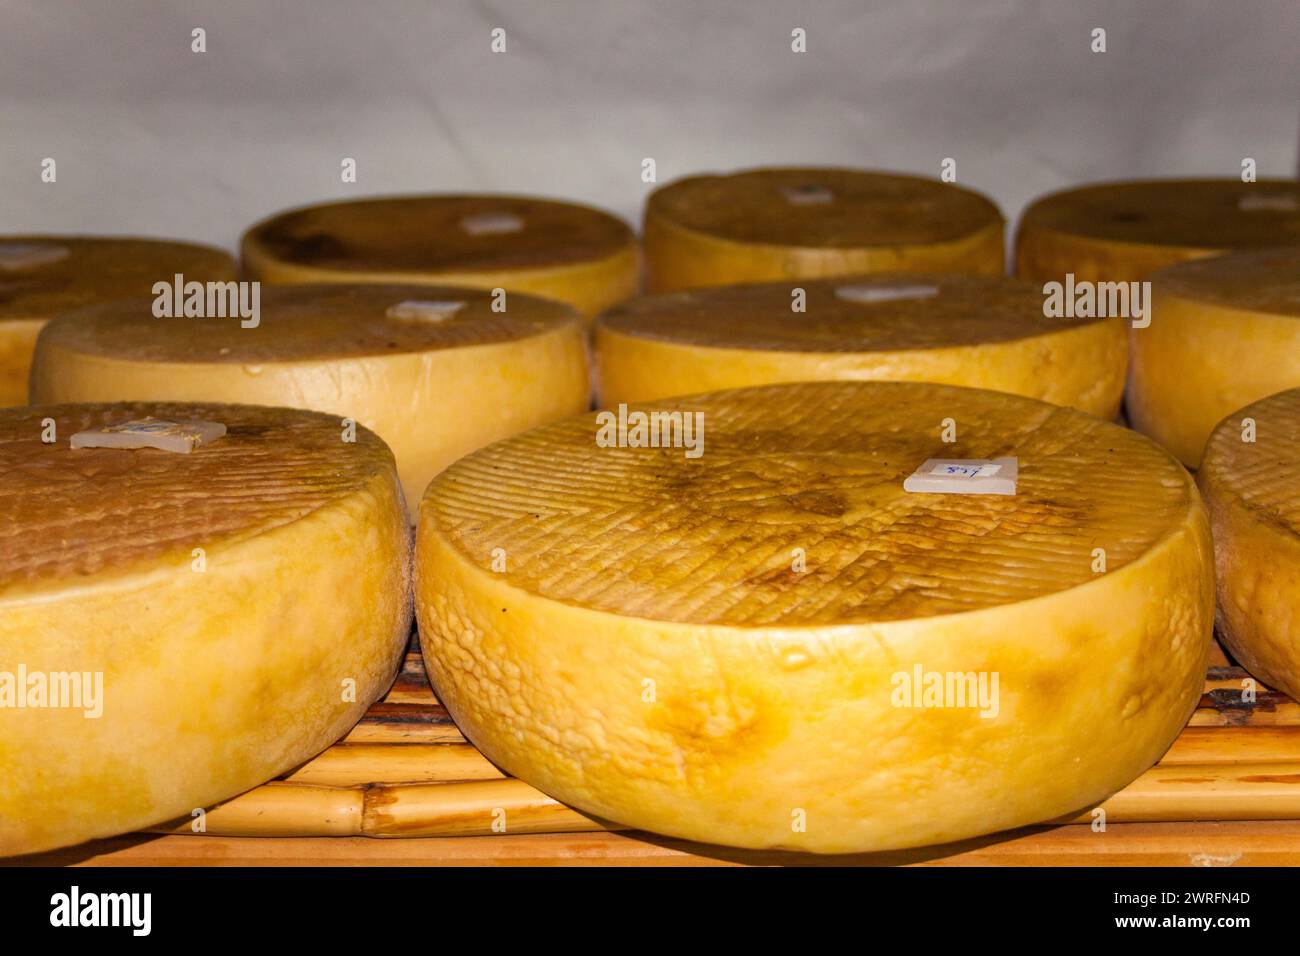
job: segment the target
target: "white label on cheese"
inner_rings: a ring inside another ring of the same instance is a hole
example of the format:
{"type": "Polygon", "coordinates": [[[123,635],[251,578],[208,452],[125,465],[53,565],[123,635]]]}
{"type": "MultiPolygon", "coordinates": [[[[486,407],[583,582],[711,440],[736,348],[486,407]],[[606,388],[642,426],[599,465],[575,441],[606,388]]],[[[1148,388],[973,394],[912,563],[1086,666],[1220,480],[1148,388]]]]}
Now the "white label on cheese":
{"type": "Polygon", "coordinates": [[[0,270],[9,271],[18,271],[46,265],[65,259],[70,255],[70,250],[66,247],[54,244],[36,243],[0,243],[0,270]]]}
{"type": "Polygon", "coordinates": [[[521,231],[524,227],[524,221],[517,215],[507,212],[488,212],[465,216],[460,221],[460,225],[463,230],[473,236],[514,233],[521,231]]]}
{"type": "Polygon", "coordinates": [[[926,459],[904,482],[905,492],[916,493],[980,494],[1012,495],[1016,493],[1018,474],[1018,459],[1008,457],[989,460],[926,459]]]}
{"type": "Polygon", "coordinates": [[[467,304],[463,301],[406,300],[390,306],[386,309],[386,315],[390,318],[411,321],[424,321],[437,322],[447,320],[467,304]]]}
{"type": "Polygon", "coordinates": [[[223,423],[207,421],[166,421],[149,416],[144,418],[75,433],[70,439],[71,449],[94,448],[107,448],[128,449],[153,448],[164,451],[186,454],[192,453],[198,445],[214,441],[225,435],[227,430],[223,423]]]}
{"type": "Polygon", "coordinates": [[[1257,195],[1249,192],[1238,200],[1238,209],[1245,212],[1258,211],[1270,211],[1293,212],[1300,209],[1300,198],[1294,195],[1283,194],[1279,195],[1257,195]]]}
{"type": "Polygon", "coordinates": [[[781,187],[780,192],[789,204],[798,206],[828,204],[834,200],[834,196],[831,190],[824,186],[809,183],[795,186],[781,187]]]}
{"type": "Polygon", "coordinates": [[[938,287],[917,285],[907,286],[848,285],[835,288],[836,297],[847,301],[865,304],[893,301],[922,299],[934,297],[939,293],[938,287]]]}

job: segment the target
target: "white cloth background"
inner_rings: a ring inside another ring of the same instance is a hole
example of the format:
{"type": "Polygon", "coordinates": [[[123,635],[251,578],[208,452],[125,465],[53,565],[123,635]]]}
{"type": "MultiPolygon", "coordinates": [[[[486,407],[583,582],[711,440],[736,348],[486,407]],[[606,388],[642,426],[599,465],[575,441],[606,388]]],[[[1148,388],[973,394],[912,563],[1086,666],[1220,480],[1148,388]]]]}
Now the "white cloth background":
{"type": "Polygon", "coordinates": [[[656,158],[659,183],[688,173],[763,164],[840,164],[937,174],[943,157],[956,158],[959,182],[991,193],[1011,220],[1035,194],[1089,180],[1165,175],[1238,175],[1243,156],[1257,159],[1260,176],[1295,176],[1300,94],[1295,58],[1300,18],[1297,0],[1108,0],[925,0],[774,2],[770,0],[570,0],[402,2],[398,0],[97,0],[0,0],[0,230],[183,236],[233,247],[242,228],[273,211],[310,201],[402,191],[514,191],[591,201],[640,222],[642,158],[656,158]],[[342,157],[358,160],[358,183],[340,182],[342,157]],[[190,52],[192,28],[207,29],[207,53],[190,52]],[[1107,29],[1107,53],[1090,52],[1092,28],[1107,29]],[[490,52],[490,30],[506,29],[507,53],[490,52]],[[807,29],[807,54],[790,51],[794,27],[807,29]],[[40,162],[56,158],[57,183],[41,183],[40,162]]]}

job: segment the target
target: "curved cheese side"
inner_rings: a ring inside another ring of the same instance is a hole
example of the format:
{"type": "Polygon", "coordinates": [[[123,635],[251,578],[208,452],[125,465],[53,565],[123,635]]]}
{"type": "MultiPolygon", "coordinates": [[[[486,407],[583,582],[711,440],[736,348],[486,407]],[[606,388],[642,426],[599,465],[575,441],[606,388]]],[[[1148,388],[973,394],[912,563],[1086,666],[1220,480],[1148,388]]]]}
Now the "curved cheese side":
{"type": "Polygon", "coordinates": [[[1263,399],[1226,417],[1210,437],[1198,479],[1211,517],[1215,546],[1219,628],[1235,658],[1266,684],[1300,700],[1300,388],[1263,399]],[[1243,441],[1246,418],[1254,422],[1254,442],[1243,441]]]}
{"type": "Polygon", "coordinates": [[[1281,249],[1204,259],[1162,271],[1152,277],[1151,325],[1130,330],[1130,375],[1127,408],[1132,425],[1169,449],[1189,467],[1197,467],[1210,432],[1229,413],[1259,398],[1300,385],[1300,272],[1300,252],[1281,249]]]}
{"type": "Polygon", "coordinates": [[[438,693],[463,730],[490,759],[553,796],[595,816],[677,837],[736,846],[832,853],[877,851],[945,842],[1033,823],[1089,807],[1128,783],[1162,754],[1193,710],[1201,692],[1213,611],[1212,557],[1207,519],[1186,472],[1139,437],[1080,415],[1010,396],[924,384],[841,383],[738,390],[638,408],[696,407],[743,426],[712,466],[707,448],[693,480],[662,450],[646,450],[644,480],[573,450],[583,418],[520,436],[462,460],[429,488],[417,533],[416,606],[425,658],[438,693]],[[865,435],[879,435],[882,456],[901,433],[925,430],[935,395],[959,409],[963,421],[1008,409],[1033,421],[1020,434],[1038,453],[1021,461],[1023,502],[906,495],[888,483],[855,485],[854,474],[880,468],[864,444],[840,454],[809,448],[808,435],[785,434],[785,414],[851,414],[865,435]],[[1132,514],[1134,536],[1151,544],[1103,574],[1077,573],[1072,513],[1088,510],[1064,485],[1038,486],[1029,477],[1048,447],[1085,469],[1117,468],[1105,507],[1132,514]],[[920,665],[929,673],[997,673],[1001,690],[995,713],[896,706],[897,677],[920,665]],[[806,548],[811,590],[801,597],[799,575],[775,566],[797,545],[806,548]],[[972,551],[989,556],[976,581],[958,569],[972,551]],[[576,499],[570,514],[553,514],[555,497],[566,491],[576,499]],[[840,560],[834,575],[814,583],[820,562],[840,560]],[[512,472],[511,461],[533,476],[531,493],[512,472]],[[1138,514],[1143,507],[1162,512],[1156,528],[1138,514]],[[853,557],[864,544],[878,550],[870,563],[853,557]],[[1032,542],[1013,530],[1019,507],[1032,542]],[[488,547],[495,540],[506,564],[495,568],[488,547]],[[1149,478],[1134,467],[1147,459],[1159,463],[1149,478]]]}
{"type": "MultiPolygon", "coordinates": [[[[227,475],[222,490],[231,490],[242,474],[242,495],[226,501],[221,531],[203,532],[211,523],[198,520],[180,537],[168,515],[204,510],[211,483],[167,486],[165,453],[83,450],[72,455],[147,456],[147,488],[125,477],[120,498],[99,492],[80,506],[89,518],[84,537],[67,541],[65,549],[0,574],[0,644],[5,650],[4,668],[46,673],[89,672],[103,674],[102,716],[88,718],[78,709],[0,708],[0,856],[29,853],[140,829],[202,810],[289,770],[340,738],[391,684],[410,628],[408,524],[388,452],[368,434],[351,453],[370,460],[346,480],[295,471],[293,438],[278,428],[292,412],[224,406],[136,406],[99,406],[109,421],[151,414],[223,420],[232,430],[222,441],[255,441],[259,427],[286,442],[250,458],[247,472],[227,475]],[[147,520],[148,509],[157,509],[156,539],[123,536],[116,522],[132,509],[147,520]],[[242,526],[237,514],[280,477],[298,486],[276,485],[262,516],[242,526]],[[204,549],[202,573],[195,570],[193,547],[204,549]],[[312,487],[337,488],[318,501],[312,487]]],[[[72,507],[32,493],[20,506],[28,519],[14,534],[66,535],[72,507]]],[[[73,406],[36,408],[23,428],[49,414],[63,425],[73,406]]],[[[314,415],[315,427],[333,432],[333,423],[314,415]]]]}

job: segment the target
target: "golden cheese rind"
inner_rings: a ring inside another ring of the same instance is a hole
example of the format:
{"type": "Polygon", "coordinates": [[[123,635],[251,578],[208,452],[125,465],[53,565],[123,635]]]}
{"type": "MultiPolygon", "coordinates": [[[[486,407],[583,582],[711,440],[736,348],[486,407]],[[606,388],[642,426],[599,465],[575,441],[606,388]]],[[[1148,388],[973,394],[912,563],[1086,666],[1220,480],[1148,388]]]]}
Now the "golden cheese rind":
{"type": "Polygon", "coordinates": [[[1134,426],[1161,443],[1190,467],[1196,467],[1211,431],[1225,415],[1262,397],[1300,385],[1300,251],[1300,247],[1246,252],[1183,263],[1152,275],[1151,325],[1130,330],[1131,359],[1127,411],[1134,426]]]}
{"type": "Polygon", "coordinates": [[[226,281],[235,279],[236,269],[231,257],[219,249],[187,243],[139,239],[20,235],[0,237],[0,408],[26,403],[31,356],[38,334],[45,323],[64,312],[115,299],[150,295],[155,282],[172,282],[175,274],[183,274],[187,281],[226,281]],[[50,250],[49,255],[29,255],[30,263],[23,265],[21,257],[5,255],[4,249],[50,250]]]}
{"type": "Polygon", "coordinates": [[[584,324],[570,306],[521,294],[507,294],[505,312],[494,311],[494,296],[488,291],[443,286],[328,285],[263,288],[259,324],[245,329],[242,318],[155,318],[149,300],[126,301],[73,314],[48,325],[38,342],[30,385],[34,402],[86,402],[127,400],[222,401],[308,408],[350,418],[379,434],[393,449],[412,516],[429,480],[455,459],[489,442],[587,408],[589,388],[584,324]],[[419,303],[462,303],[446,316],[404,317],[419,303]]]}
{"type": "Polygon", "coordinates": [[[604,312],[595,325],[599,404],[607,407],[704,391],[785,382],[833,379],[925,381],[1006,391],[1077,408],[1110,420],[1118,413],[1125,380],[1127,344],[1123,323],[1114,319],[1064,319],[1044,317],[1042,291],[1034,284],[1003,278],[923,274],[903,274],[709,288],[639,297],[604,312]],[[796,288],[802,293],[804,312],[794,312],[792,295],[796,288]]]}
{"type": "Polygon", "coordinates": [[[102,715],[87,718],[85,709],[0,706],[0,856],[28,853],[139,829],[209,807],[293,768],[340,737],[393,680],[410,624],[408,527],[390,453],[373,434],[360,429],[355,443],[343,444],[335,421],[323,415],[282,409],[213,405],[128,404],[31,407],[0,412],[0,646],[0,672],[102,674],[102,715]],[[228,434],[186,456],[154,450],[69,449],[68,438],[79,429],[146,417],[223,421],[228,434]],[[46,418],[56,423],[58,442],[40,441],[46,418]]]}
{"type": "Polygon", "coordinates": [[[1212,624],[1213,590],[1208,522],[1187,472],[1149,440],[1081,413],[999,393],[918,383],[834,382],[742,389],[637,406],[630,410],[703,412],[705,452],[692,460],[678,448],[600,447],[596,415],[569,419],[488,447],[460,461],[433,482],[422,503],[417,536],[416,603],[425,658],[439,695],[470,739],[503,768],[587,813],[668,835],[722,844],[833,853],[881,850],[949,841],[1048,819],[1092,805],[1126,784],[1161,756],[1200,698],[1212,624]],[[1019,493],[1014,497],[907,494],[902,480],[926,458],[992,458],[1019,457],[1019,493]],[[895,706],[896,679],[918,667],[926,674],[999,675],[998,712],[985,719],[973,708],[895,706]],[[945,417],[955,420],[957,442],[942,442],[945,417]]]}
{"type": "Polygon", "coordinates": [[[1219,629],[1236,659],[1264,683],[1300,700],[1300,388],[1264,398],[1227,416],[1214,431],[1207,444],[1198,478],[1211,518],[1215,545],[1219,629]]]}
{"type": "Polygon", "coordinates": [[[792,277],[822,277],[881,272],[941,272],[1000,275],[1004,270],[1003,219],[996,206],[980,193],[921,177],[833,168],[772,168],[684,178],[657,189],[647,200],[644,237],[648,287],[655,292],[695,287],[771,281],[792,277]],[[791,202],[788,195],[811,187],[827,192],[827,202],[791,202]]]}
{"type": "Polygon", "coordinates": [[[1104,183],[1069,189],[1038,198],[1023,212],[1016,239],[1016,274],[1029,280],[1059,280],[1069,272],[1079,281],[1139,281],[1164,268],[1186,260],[1232,251],[1300,243],[1300,183],[1288,180],[1266,180],[1250,183],[1227,179],[1171,180],[1104,183]]]}
{"type": "Polygon", "coordinates": [[[322,204],[282,212],[249,228],[241,242],[242,263],[249,276],[272,283],[365,282],[427,284],[521,291],[569,303],[587,317],[637,291],[638,266],[635,236],[628,225],[614,216],[589,206],[530,197],[499,195],[415,195],[322,204]],[[463,223],[497,216],[516,217],[523,227],[515,231],[469,231],[463,223]]]}

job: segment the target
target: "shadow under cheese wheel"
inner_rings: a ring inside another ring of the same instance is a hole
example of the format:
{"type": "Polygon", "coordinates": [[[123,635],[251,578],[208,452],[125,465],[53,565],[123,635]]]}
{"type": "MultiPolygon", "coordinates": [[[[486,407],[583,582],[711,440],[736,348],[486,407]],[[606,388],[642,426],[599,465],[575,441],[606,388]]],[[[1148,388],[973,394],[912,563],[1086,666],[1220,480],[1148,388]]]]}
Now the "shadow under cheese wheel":
{"type": "Polygon", "coordinates": [[[625,425],[637,411],[704,415],[702,455],[680,447],[602,446],[616,434],[607,414],[571,418],[487,447],[453,465],[432,483],[423,500],[417,534],[416,604],[422,645],[434,688],[468,738],[502,768],[583,812],[660,834],[733,846],[835,853],[885,850],[945,842],[1038,822],[1096,805],[1154,764],[1183,726],[1201,695],[1212,627],[1213,589],[1209,527],[1190,475],[1166,453],[1141,435],[1075,411],[1003,393],[919,383],[826,382],[723,391],[630,407],[625,425]],[[1016,495],[921,494],[904,491],[904,479],[929,458],[1019,458],[1016,495]],[[951,418],[955,442],[942,441],[951,418]]]}
{"type": "Polygon", "coordinates": [[[139,239],[23,235],[0,237],[0,407],[25,404],[28,392],[28,377],[34,345],[43,324],[64,312],[115,299],[152,295],[155,282],[172,282],[176,274],[184,274],[186,281],[228,281],[236,278],[234,259],[219,249],[187,243],[139,239]]]}
{"type": "Polygon", "coordinates": [[[242,264],[249,277],[272,283],[368,282],[429,284],[519,291],[569,303],[587,317],[635,293],[639,277],[635,235],[624,221],[593,207],[538,198],[501,195],[412,195],[321,204],[283,212],[251,227],[242,238],[242,264]]]}
{"type": "Polygon", "coordinates": [[[203,810],[289,770],[339,739],[391,684],[410,630],[409,533],[390,451],[372,433],[360,428],[353,443],[343,443],[336,419],[306,411],[235,405],[110,404],[37,406],[0,413],[0,646],[4,653],[0,703],[0,855],[24,854],[140,829],[203,810]],[[226,434],[185,454],[146,448],[72,448],[74,433],[146,419],[225,424],[226,434]],[[21,671],[28,680],[9,684],[27,703],[4,698],[4,683],[21,671]]]}
{"type": "Polygon", "coordinates": [[[1247,184],[1235,179],[1121,181],[1073,188],[1036,199],[1023,213],[1016,238],[1016,274],[1023,279],[1055,282],[1072,273],[1078,281],[1140,281],[1158,270],[1182,261],[1231,251],[1300,243],[1300,182],[1270,179],[1247,184]]]}
{"type": "Polygon", "coordinates": [[[1127,409],[1134,427],[1151,436],[1191,467],[1196,467],[1211,431],[1225,415],[1257,399],[1289,388],[1300,387],[1300,246],[1241,253],[1182,263],[1152,275],[1151,325],[1130,330],[1130,374],[1127,409]]]}
{"type": "Polygon", "coordinates": [[[807,380],[870,379],[925,381],[1006,391],[1080,409],[1111,421],[1119,413],[1128,351],[1124,325],[1117,319],[1044,317],[1042,291],[1034,284],[999,277],[905,274],[777,283],[699,289],[637,298],[610,309],[597,320],[595,335],[600,403],[603,407],[718,389],[807,380]],[[792,309],[796,296],[801,297],[802,313],[792,309]]]}
{"type": "Polygon", "coordinates": [[[695,287],[882,272],[936,272],[1000,275],[1004,272],[1004,221],[996,206],[983,195],[939,180],[906,175],[833,168],[772,168],[684,178],[652,192],[645,210],[644,241],[648,287],[655,292],[695,287]]]}
{"type": "Polygon", "coordinates": [[[125,301],[69,315],[47,326],[38,342],[31,381],[34,402],[85,402],[130,400],[211,401],[301,407],[349,418],[376,432],[393,450],[412,518],[427,482],[452,461],[485,444],[588,408],[589,388],[585,324],[569,305],[516,293],[506,295],[504,312],[493,311],[494,295],[484,290],[425,286],[319,285],[263,288],[258,325],[246,328],[242,318],[155,318],[148,300],[125,301]]]}
{"type": "Polygon", "coordinates": [[[1214,431],[1206,447],[1198,479],[1211,519],[1215,546],[1220,630],[1233,654],[1247,670],[1268,685],[1300,700],[1300,388],[1262,399],[1227,416],[1214,431]]]}

